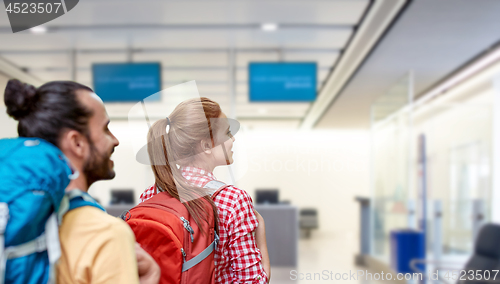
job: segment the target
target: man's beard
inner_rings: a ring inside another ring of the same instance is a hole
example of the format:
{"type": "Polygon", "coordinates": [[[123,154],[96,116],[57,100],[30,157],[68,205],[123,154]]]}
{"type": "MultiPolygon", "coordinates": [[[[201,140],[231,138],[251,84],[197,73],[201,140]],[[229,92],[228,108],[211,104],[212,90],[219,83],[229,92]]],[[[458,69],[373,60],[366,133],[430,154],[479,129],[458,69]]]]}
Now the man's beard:
{"type": "Polygon", "coordinates": [[[100,154],[95,146],[89,138],[90,150],[90,156],[84,165],[83,172],[86,178],[87,182],[87,186],[89,186],[95,182],[101,180],[107,180],[115,178],[115,173],[113,169],[110,165],[110,155],[112,154],[107,155],[106,153],[100,154]]]}

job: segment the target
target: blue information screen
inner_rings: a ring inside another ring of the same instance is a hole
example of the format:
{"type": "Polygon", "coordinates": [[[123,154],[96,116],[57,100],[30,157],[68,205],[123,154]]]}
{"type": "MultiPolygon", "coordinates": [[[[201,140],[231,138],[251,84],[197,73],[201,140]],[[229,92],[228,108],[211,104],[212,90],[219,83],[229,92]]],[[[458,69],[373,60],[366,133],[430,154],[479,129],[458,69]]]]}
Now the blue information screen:
{"type": "Polygon", "coordinates": [[[275,62],[254,62],[249,64],[249,96],[251,102],[309,102],[316,100],[317,65],[313,62],[291,62],[287,63],[275,62]]]}
{"type": "Polygon", "coordinates": [[[93,80],[95,93],[105,102],[138,102],[148,97],[147,101],[160,101],[160,94],[152,95],[161,91],[161,63],[111,63],[101,64],[92,65],[93,80]]]}

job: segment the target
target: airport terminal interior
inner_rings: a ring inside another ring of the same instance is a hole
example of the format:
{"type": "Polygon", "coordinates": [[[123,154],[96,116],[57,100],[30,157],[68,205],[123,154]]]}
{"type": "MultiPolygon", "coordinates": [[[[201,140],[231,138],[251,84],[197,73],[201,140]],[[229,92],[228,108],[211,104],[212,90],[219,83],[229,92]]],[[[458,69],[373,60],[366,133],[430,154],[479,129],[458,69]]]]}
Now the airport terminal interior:
{"type": "Polygon", "coordinates": [[[185,0],[82,0],[64,16],[13,34],[7,12],[0,11],[0,138],[17,137],[17,122],[8,116],[3,101],[3,91],[9,79],[15,78],[36,86],[55,80],[71,80],[91,87],[103,100],[110,120],[109,129],[121,141],[112,156],[116,175],[115,179],[93,183],[89,191],[114,217],[138,204],[141,193],[155,182],[151,166],[141,162],[138,153],[147,143],[148,125],[169,115],[178,102],[195,97],[207,97],[219,103],[224,113],[241,124],[233,146],[234,164],[215,168],[214,175],[220,180],[247,191],[266,223],[267,240],[272,271],[271,283],[315,283],[319,281],[361,283],[389,282],[416,283],[413,274],[423,272],[428,282],[434,282],[433,273],[450,284],[452,271],[465,271],[477,257],[487,258],[495,265],[486,267],[474,264],[474,271],[500,266],[500,240],[500,164],[500,0],[185,0]],[[394,274],[394,279],[381,278],[381,272],[394,274]],[[494,256],[479,256],[486,251],[494,256]]]}

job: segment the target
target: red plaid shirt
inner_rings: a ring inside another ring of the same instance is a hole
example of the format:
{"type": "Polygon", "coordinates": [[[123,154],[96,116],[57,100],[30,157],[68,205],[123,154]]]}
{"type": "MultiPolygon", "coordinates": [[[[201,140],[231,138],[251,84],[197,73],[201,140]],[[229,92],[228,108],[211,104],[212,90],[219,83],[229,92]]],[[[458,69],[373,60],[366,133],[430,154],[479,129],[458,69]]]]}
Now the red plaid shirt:
{"type": "MultiPolygon", "coordinates": [[[[268,277],[264,271],[261,262],[262,257],[260,251],[256,245],[255,237],[253,233],[258,225],[258,221],[254,212],[253,201],[247,192],[231,185],[222,190],[213,200],[218,209],[220,241],[215,254],[215,282],[219,284],[234,283],[267,283],[268,277]]],[[[192,167],[182,167],[182,173],[185,178],[194,185],[201,187],[209,181],[216,179],[214,175],[201,169],[192,167]]],[[[154,196],[155,192],[155,187],[151,186],[140,196],[140,203],[154,196]]]]}

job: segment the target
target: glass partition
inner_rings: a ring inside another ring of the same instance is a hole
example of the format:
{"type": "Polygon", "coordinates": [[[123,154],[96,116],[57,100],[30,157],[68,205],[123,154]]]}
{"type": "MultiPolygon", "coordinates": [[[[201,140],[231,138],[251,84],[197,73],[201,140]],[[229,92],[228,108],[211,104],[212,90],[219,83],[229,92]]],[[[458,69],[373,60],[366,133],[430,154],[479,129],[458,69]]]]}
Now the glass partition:
{"type": "Polygon", "coordinates": [[[383,96],[374,103],[371,108],[372,167],[371,171],[372,213],[371,251],[373,256],[389,264],[390,252],[389,238],[391,230],[407,228],[417,229],[416,215],[425,207],[427,259],[454,260],[472,254],[474,239],[482,224],[491,220],[491,209],[493,175],[493,101],[494,92],[487,88],[472,88],[453,91],[417,106],[412,101],[412,75],[410,74],[399,81],[383,96]],[[419,179],[419,156],[418,143],[420,135],[425,137],[426,176],[426,206],[414,206],[418,203],[419,179]]]}
{"type": "Polygon", "coordinates": [[[411,123],[410,109],[406,108],[410,103],[411,74],[399,80],[384,96],[382,96],[371,106],[372,129],[371,133],[372,149],[372,229],[373,235],[372,252],[375,256],[388,261],[389,255],[389,234],[392,229],[407,227],[409,191],[408,189],[409,183],[411,123]]]}
{"type": "Polygon", "coordinates": [[[470,255],[473,249],[474,237],[482,223],[490,220],[491,212],[490,204],[492,189],[492,117],[492,105],[467,101],[457,103],[446,101],[437,101],[425,107],[425,111],[416,110],[413,115],[414,119],[414,139],[420,134],[425,134],[427,145],[428,174],[427,178],[428,202],[438,200],[442,203],[441,230],[442,241],[433,238],[435,228],[431,225],[435,218],[430,206],[427,241],[430,246],[437,241],[442,243],[441,251],[444,257],[449,256],[470,255]]]}

